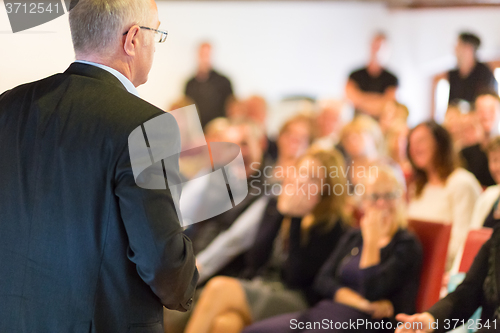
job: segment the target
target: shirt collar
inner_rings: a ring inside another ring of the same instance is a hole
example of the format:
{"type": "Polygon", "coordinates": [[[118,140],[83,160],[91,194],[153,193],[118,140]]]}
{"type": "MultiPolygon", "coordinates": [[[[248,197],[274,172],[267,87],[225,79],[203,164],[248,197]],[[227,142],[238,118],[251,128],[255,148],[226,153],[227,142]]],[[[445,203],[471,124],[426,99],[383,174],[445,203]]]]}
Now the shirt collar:
{"type": "Polygon", "coordinates": [[[98,67],[107,71],[113,75],[121,82],[128,92],[138,97],[140,97],[138,92],[136,88],[128,78],[127,78],[122,74],[116,70],[110,67],[98,63],[87,61],[81,60],[77,60],[74,62],[79,63],[81,63],[90,65],[98,67]]]}

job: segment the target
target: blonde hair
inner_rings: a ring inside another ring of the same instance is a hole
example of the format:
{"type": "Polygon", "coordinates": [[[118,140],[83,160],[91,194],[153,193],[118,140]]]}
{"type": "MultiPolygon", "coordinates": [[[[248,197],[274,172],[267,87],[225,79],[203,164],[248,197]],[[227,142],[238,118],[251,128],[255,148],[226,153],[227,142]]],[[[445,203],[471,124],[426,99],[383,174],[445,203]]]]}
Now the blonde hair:
{"type": "Polygon", "coordinates": [[[345,210],[346,205],[347,193],[346,186],[347,182],[342,172],[338,172],[333,173],[332,170],[342,170],[345,165],[345,161],[341,153],[337,149],[327,150],[311,149],[298,161],[298,165],[304,158],[311,158],[317,160],[326,171],[324,182],[326,190],[322,189],[322,197],[320,201],[313,210],[312,213],[316,222],[321,223],[325,223],[327,229],[334,226],[339,217],[344,222],[350,222],[350,219],[345,210]],[[344,190],[339,194],[335,193],[336,184],[340,184],[344,190]]]}
{"type": "Polygon", "coordinates": [[[282,126],[279,131],[279,136],[280,136],[287,131],[292,124],[302,122],[306,124],[308,128],[309,132],[309,144],[311,144],[314,139],[314,118],[310,115],[305,113],[301,113],[287,120],[282,126]]]}
{"type": "Polygon", "coordinates": [[[205,135],[206,137],[224,133],[230,126],[231,125],[230,121],[226,118],[222,117],[217,117],[206,124],[204,129],[205,135]]]}
{"type": "Polygon", "coordinates": [[[385,164],[379,163],[375,165],[377,168],[377,173],[374,175],[370,173],[370,175],[365,182],[365,186],[372,186],[378,184],[390,184],[394,187],[394,191],[400,195],[394,200],[398,200],[395,205],[396,209],[393,230],[393,234],[399,229],[406,229],[408,224],[407,221],[407,210],[405,197],[405,185],[401,179],[402,178],[397,176],[395,171],[392,167],[385,164]]]}
{"type": "MultiPolygon", "coordinates": [[[[311,149],[297,161],[296,165],[300,165],[303,160],[309,158],[319,161],[321,165],[319,168],[325,168],[326,172],[324,182],[324,187],[328,187],[327,191],[323,188],[321,191],[322,196],[320,201],[314,208],[311,214],[303,217],[301,228],[301,244],[304,245],[309,242],[309,232],[312,226],[319,225],[325,233],[332,230],[339,221],[344,225],[351,225],[351,218],[345,211],[347,197],[346,180],[342,172],[332,173],[331,170],[341,170],[345,164],[342,154],[336,149],[326,151],[318,149],[311,149]],[[342,194],[336,194],[334,189],[337,184],[341,185],[343,189],[342,194]],[[303,223],[307,219],[310,223],[303,223]]],[[[280,232],[283,235],[288,235],[290,227],[290,218],[284,217],[280,232]]]]}
{"type": "Polygon", "coordinates": [[[488,153],[492,153],[490,152],[496,151],[500,149],[500,136],[495,136],[489,141],[486,147],[487,154],[488,153]]]}
{"type": "Polygon", "coordinates": [[[358,115],[349,123],[344,126],[341,133],[340,140],[343,141],[348,135],[352,133],[361,134],[365,133],[369,135],[373,140],[378,154],[381,156],[386,154],[386,149],[383,134],[377,122],[372,118],[368,116],[364,115],[358,115]]]}
{"type": "Polygon", "coordinates": [[[123,34],[131,26],[135,24],[140,25],[146,25],[152,16],[151,4],[151,0],[79,0],[76,6],[69,11],[69,21],[73,45],[76,54],[97,54],[101,56],[109,56],[113,54],[114,48],[118,45],[123,34]]]}

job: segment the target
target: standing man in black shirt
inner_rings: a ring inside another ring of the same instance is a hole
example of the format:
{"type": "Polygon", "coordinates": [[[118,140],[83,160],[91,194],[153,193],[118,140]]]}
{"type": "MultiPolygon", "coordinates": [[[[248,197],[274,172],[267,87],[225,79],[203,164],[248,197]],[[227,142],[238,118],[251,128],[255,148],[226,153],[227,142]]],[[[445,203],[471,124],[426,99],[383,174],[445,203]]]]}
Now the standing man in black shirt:
{"type": "Polygon", "coordinates": [[[455,50],[458,68],[453,70],[448,73],[448,78],[450,86],[449,103],[459,100],[464,100],[472,104],[481,91],[490,90],[497,91],[497,82],[491,70],[484,64],[477,61],[477,50],[480,45],[480,40],[475,34],[464,32],[459,35],[458,41],[455,50]]]}
{"type": "Polygon", "coordinates": [[[212,69],[211,58],[211,44],[205,42],[200,45],[198,53],[198,67],[196,75],[187,82],[185,89],[185,95],[194,100],[198,110],[201,122],[203,128],[212,119],[225,116],[225,105],[228,97],[232,96],[233,92],[230,80],[212,69]]]}
{"type": "Polygon", "coordinates": [[[351,73],[346,86],[346,96],[354,105],[356,114],[363,113],[378,119],[386,102],[390,100],[395,100],[395,95],[398,84],[398,80],[396,76],[383,68],[381,63],[386,51],[386,36],[382,33],[377,33],[372,40],[370,51],[370,58],[367,66],[351,73]]]}

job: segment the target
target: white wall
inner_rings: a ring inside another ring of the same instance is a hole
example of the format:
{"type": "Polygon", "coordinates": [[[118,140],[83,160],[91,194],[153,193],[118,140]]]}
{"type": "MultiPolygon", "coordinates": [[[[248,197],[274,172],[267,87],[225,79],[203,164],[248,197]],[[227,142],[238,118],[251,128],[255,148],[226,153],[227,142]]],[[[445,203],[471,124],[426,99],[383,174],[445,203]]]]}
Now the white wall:
{"type": "MultiPolygon", "coordinates": [[[[139,88],[141,95],[147,100],[164,109],[181,94],[185,80],[194,72],[196,46],[202,40],[209,39],[214,45],[215,67],[232,79],[236,93],[244,97],[254,93],[264,94],[273,105],[287,94],[304,93],[319,97],[342,97],[345,80],[350,70],[363,64],[368,51],[368,42],[373,31],[379,29],[387,30],[392,43],[392,55],[389,66],[400,78],[399,98],[411,108],[410,122],[414,124],[428,117],[430,102],[430,76],[454,65],[453,48],[457,32],[465,28],[475,31],[482,37],[484,44],[481,55],[487,58],[500,57],[500,38],[496,36],[500,26],[500,8],[409,10],[387,10],[382,4],[341,2],[212,2],[162,1],[158,3],[162,28],[170,32],[166,43],[157,45],[155,60],[148,83],[139,88]]],[[[65,70],[73,58],[67,15],[25,32],[11,34],[3,3],[0,8],[0,42],[3,51],[0,56],[0,91],[65,70]]]]}
{"type": "Polygon", "coordinates": [[[458,33],[464,30],[475,32],[481,37],[482,43],[479,54],[480,60],[486,61],[496,59],[500,60],[500,19],[500,8],[482,8],[431,9],[409,10],[395,10],[389,12],[392,28],[390,32],[393,48],[393,66],[400,78],[401,86],[398,97],[411,108],[410,123],[415,124],[429,116],[431,101],[431,79],[434,74],[442,72],[455,66],[454,47],[458,33]]]}

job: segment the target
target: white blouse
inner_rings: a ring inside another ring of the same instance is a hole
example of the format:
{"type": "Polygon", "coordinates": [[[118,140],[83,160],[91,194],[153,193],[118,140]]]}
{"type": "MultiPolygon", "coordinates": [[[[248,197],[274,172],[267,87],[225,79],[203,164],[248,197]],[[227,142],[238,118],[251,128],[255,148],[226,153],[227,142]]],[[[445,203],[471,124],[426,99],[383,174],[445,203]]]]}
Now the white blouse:
{"type": "Polygon", "coordinates": [[[444,223],[452,225],[451,237],[448,249],[447,262],[446,271],[450,269],[453,261],[459,249],[465,241],[471,222],[472,213],[477,199],[482,191],[481,186],[473,174],[462,168],[456,168],[447,179],[444,185],[438,185],[426,184],[419,198],[411,197],[408,209],[408,218],[410,219],[444,223]]]}

